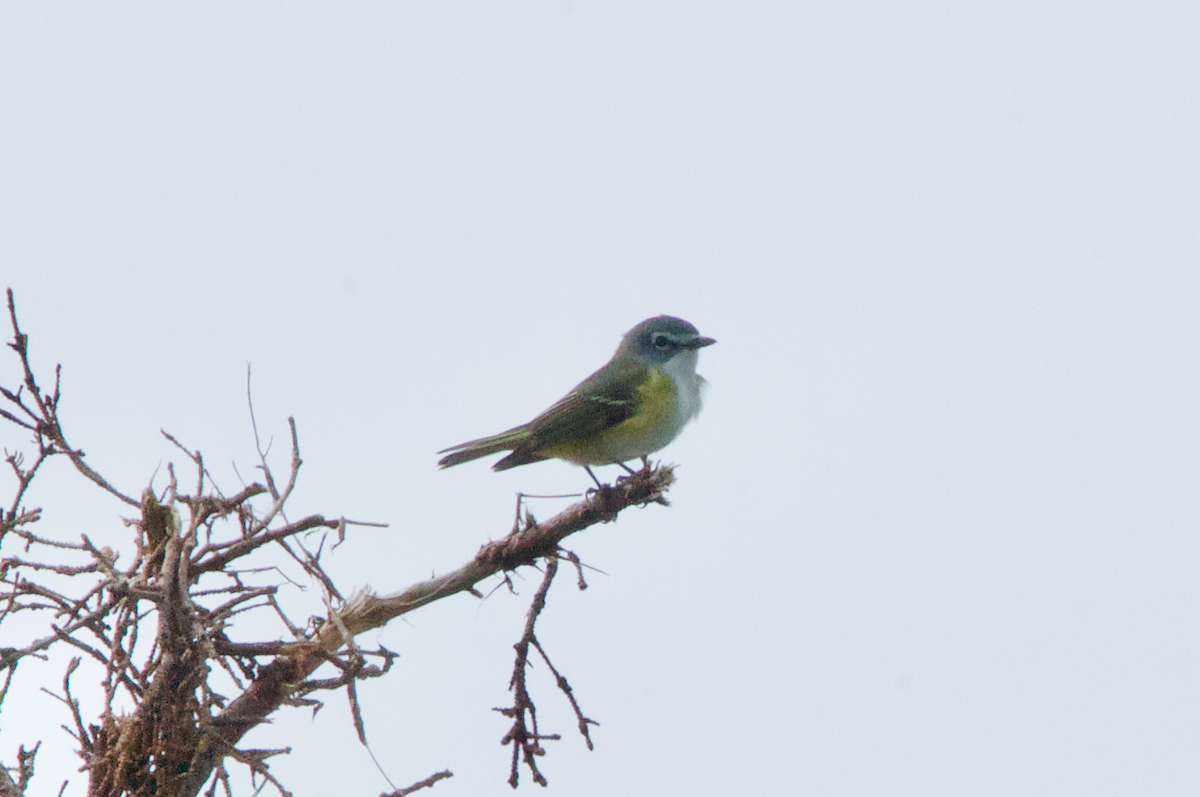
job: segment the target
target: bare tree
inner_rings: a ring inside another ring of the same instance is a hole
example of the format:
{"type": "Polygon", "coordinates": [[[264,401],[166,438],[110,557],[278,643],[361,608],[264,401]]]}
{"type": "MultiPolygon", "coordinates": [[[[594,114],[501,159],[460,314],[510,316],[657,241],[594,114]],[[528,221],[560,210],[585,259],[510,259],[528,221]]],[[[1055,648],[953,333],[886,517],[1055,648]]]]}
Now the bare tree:
{"type": "MultiPolygon", "coordinates": [[[[229,766],[245,766],[255,783],[289,794],[269,771],[268,759],[287,750],[254,750],[239,746],[245,734],[280,708],[311,703],[314,692],[346,691],[360,740],[366,742],[355,691],[358,680],[386,675],[395,655],[386,649],[363,650],[354,643],[355,636],[432,602],[464,591],[476,595],[480,581],[524,567],[542,567],[543,575],[518,643],[510,686],[514,704],[497,710],[513,722],[502,742],[513,745],[509,782],[515,788],[523,766],[541,786],[547,783],[537,765],[544,741],[560,737],[541,732],[524,676],[531,651],[543,659],[575,713],[581,735],[590,749],[589,725],[567,681],[552,664],[534,629],[561,559],[574,564],[580,588],[585,587],[581,562],[560,546],[566,536],[613,519],[627,507],[660,502],[674,477],[671,467],[650,468],[593,491],[549,521],[540,523],[520,507],[511,533],[480,548],[472,559],[452,572],[382,597],[364,589],[345,597],[321,564],[330,534],[340,540],[356,526],[375,525],[317,514],[290,521],[285,510],[302,465],[295,422],[290,417],[291,457],[285,480],[276,478],[255,432],[261,479],[228,496],[214,482],[201,455],[163,432],[187,461],[191,484],[183,487],[172,463],[160,492],[148,487],[135,497],[104,479],[68,441],[59,417],[61,366],[55,370],[53,389],[44,389],[34,373],[10,289],[7,302],[14,340],[8,344],[20,365],[19,385],[0,385],[0,417],[8,430],[27,436],[26,450],[4,450],[16,482],[7,510],[0,507],[0,624],[21,612],[40,618],[41,636],[0,650],[0,704],[22,671],[46,667],[46,651],[63,646],[75,650],[56,694],[87,773],[89,797],[147,796],[176,797],[232,792],[229,766]],[[26,492],[41,469],[52,459],[68,460],[76,472],[129,507],[128,536],[119,547],[97,545],[90,538],[62,539],[35,531],[44,509],[25,506],[26,492]],[[301,626],[289,619],[276,597],[284,578],[270,565],[269,548],[295,561],[324,592],[327,612],[301,626]],[[70,679],[85,657],[103,667],[102,712],[85,718],[70,679]],[[278,631],[272,639],[234,642],[230,634],[239,618],[272,616],[278,631]]],[[[0,797],[22,797],[29,783],[41,741],[17,751],[13,767],[0,766],[0,797]]],[[[451,773],[440,772],[393,795],[428,788],[451,773]]]]}

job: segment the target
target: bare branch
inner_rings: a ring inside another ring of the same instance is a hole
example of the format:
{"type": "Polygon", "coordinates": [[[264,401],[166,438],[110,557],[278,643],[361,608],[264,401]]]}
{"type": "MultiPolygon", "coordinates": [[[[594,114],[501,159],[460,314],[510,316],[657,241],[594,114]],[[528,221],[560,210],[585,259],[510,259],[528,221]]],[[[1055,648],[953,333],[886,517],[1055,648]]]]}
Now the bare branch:
{"type": "MultiPolygon", "coordinates": [[[[132,506],[139,506],[138,502],[119,491],[84,461],[84,451],[70,447],[63,434],[57,416],[57,407],[60,395],[59,390],[60,369],[56,369],[56,381],[54,393],[47,395],[40,390],[34,377],[28,356],[28,336],[21,332],[18,324],[12,289],[7,289],[8,308],[15,341],[8,345],[18,354],[24,373],[24,385],[30,393],[37,407],[36,432],[39,437],[50,441],[48,452],[66,454],[79,472],[114,496],[132,506]]],[[[6,398],[11,394],[6,391],[6,398]]],[[[13,394],[13,399],[20,398],[13,394]]]]}
{"type": "MultiPolygon", "coordinates": [[[[561,539],[595,524],[614,520],[620,511],[633,506],[665,502],[664,494],[674,479],[672,466],[646,469],[596,491],[543,524],[516,529],[506,537],[483,546],[473,559],[450,574],[413,585],[398,593],[380,597],[365,591],[356,596],[339,613],[342,629],[336,623],[326,623],[311,642],[295,643],[294,652],[263,667],[249,689],[234,701],[213,721],[227,747],[232,748],[244,735],[285,702],[299,684],[325,662],[330,652],[338,650],[344,643],[344,633],[358,635],[417,608],[459,592],[473,592],[475,584],[492,575],[536,561],[540,557],[554,554],[561,539]]],[[[218,757],[214,752],[194,764],[193,772],[201,785],[214,768],[218,757]]]]}
{"type": "MultiPolygon", "coordinates": [[[[542,734],[525,680],[531,650],[537,651],[570,703],[590,749],[589,726],[565,677],[554,666],[533,630],[561,558],[573,563],[581,590],[586,586],[579,558],[559,547],[565,538],[598,523],[611,522],[626,508],[661,502],[674,479],[672,467],[644,470],[596,490],[543,524],[520,501],[511,534],[484,546],[457,570],[381,597],[364,589],[347,602],[321,561],[356,525],[375,525],[315,514],[290,523],[287,505],[297,486],[301,460],[296,422],[288,417],[292,453],[286,480],[273,475],[249,399],[250,373],[247,369],[247,395],[263,483],[250,483],[230,497],[221,492],[199,452],[162,433],[195,467],[195,493],[180,495],[174,462],[167,462],[168,483],[159,495],[150,483],[137,500],[119,491],[85,462],[83,452],[70,447],[58,417],[62,369],[56,367],[52,391],[40,388],[29,358],[29,338],[20,330],[11,291],[7,298],[14,339],[8,345],[21,363],[20,385],[0,387],[0,425],[33,434],[27,451],[3,452],[17,486],[0,511],[0,536],[11,535],[0,570],[0,623],[22,612],[43,622],[40,638],[0,650],[0,703],[14,682],[17,665],[26,658],[40,665],[51,647],[66,645],[87,655],[72,659],[59,696],[71,718],[66,730],[77,740],[92,797],[147,797],[152,794],[183,797],[232,791],[226,765],[232,759],[250,768],[254,782],[288,793],[269,771],[268,758],[283,751],[238,749],[245,735],[282,706],[320,705],[308,696],[318,691],[345,689],[358,737],[366,741],[357,681],[386,675],[397,655],[385,649],[360,650],[354,638],[419,607],[462,592],[481,597],[480,581],[499,574],[510,588],[509,571],[546,560],[546,574],[530,608],[513,672],[514,707],[502,711],[514,721],[506,740],[514,745],[513,785],[522,757],[538,783],[546,783],[535,763],[545,741],[559,736],[542,734]],[[138,511],[124,520],[127,540],[65,539],[30,528],[42,514],[20,506],[44,461],[61,453],[83,477],[138,511]],[[327,599],[322,615],[295,624],[284,613],[276,595],[283,585],[310,586],[297,570],[309,575],[327,599]],[[102,669],[103,704],[95,719],[86,718],[71,690],[70,677],[82,661],[102,669]],[[234,641],[235,623],[249,612],[278,618],[277,636],[234,641]],[[259,558],[277,542],[291,560],[259,558]],[[333,667],[332,677],[313,677],[325,664],[333,667]],[[271,496],[269,506],[255,506],[263,494],[271,496]]],[[[19,769],[0,769],[0,797],[19,797],[31,773],[36,747],[19,755],[19,769]]],[[[447,770],[387,797],[403,797],[451,776],[447,770]]]]}
{"type": "Polygon", "coordinates": [[[536,637],[532,637],[530,641],[554,676],[558,687],[564,693],[571,705],[577,719],[579,732],[583,737],[589,750],[594,749],[588,726],[593,725],[599,725],[599,723],[583,715],[572,689],[566,679],[553,665],[541,644],[536,637]]]}
{"type": "MultiPolygon", "coordinates": [[[[571,506],[547,522],[519,529],[505,537],[483,546],[473,559],[459,568],[442,576],[415,584],[402,591],[381,597],[368,592],[360,593],[341,612],[342,619],[354,635],[380,626],[389,620],[452,594],[470,590],[479,582],[502,571],[533,563],[540,557],[556,554],[560,541],[594,524],[613,521],[619,512],[630,507],[662,502],[664,494],[674,480],[673,466],[664,466],[657,469],[641,471],[612,485],[590,492],[584,500],[571,506]]],[[[320,640],[322,645],[336,644],[337,640],[323,632],[320,640]]]]}
{"type": "Polygon", "coordinates": [[[250,538],[241,540],[224,547],[223,552],[214,554],[202,561],[197,561],[192,570],[196,573],[219,571],[224,569],[231,562],[268,543],[286,538],[310,529],[322,527],[335,528],[339,525],[337,520],[328,520],[321,516],[314,515],[283,527],[277,528],[250,538]]]}
{"type": "Polygon", "coordinates": [[[406,788],[387,794],[380,795],[383,797],[405,797],[419,790],[432,787],[435,783],[441,780],[453,777],[453,773],[448,770],[444,770],[429,777],[406,788]]]}
{"type": "Polygon", "coordinates": [[[542,583],[535,594],[528,611],[524,632],[521,639],[514,646],[516,654],[513,674],[510,681],[510,688],[514,694],[514,704],[512,708],[494,709],[513,720],[513,724],[500,743],[513,746],[509,785],[516,789],[519,782],[519,764],[523,759],[535,782],[542,786],[549,784],[538,768],[536,758],[546,754],[540,743],[543,739],[559,740],[559,734],[541,735],[538,730],[536,708],[527,690],[526,675],[529,646],[535,642],[534,631],[536,621],[544,607],[547,594],[557,571],[557,558],[548,558],[542,583]]]}

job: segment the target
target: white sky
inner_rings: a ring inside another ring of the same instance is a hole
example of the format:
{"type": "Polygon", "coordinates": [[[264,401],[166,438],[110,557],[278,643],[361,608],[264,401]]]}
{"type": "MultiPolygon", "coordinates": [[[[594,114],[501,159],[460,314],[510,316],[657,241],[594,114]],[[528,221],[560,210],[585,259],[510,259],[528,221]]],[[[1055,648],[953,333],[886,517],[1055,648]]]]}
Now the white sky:
{"type": "MultiPolygon", "coordinates": [[[[65,429],[97,469],[135,495],[173,454],[159,428],[202,450],[227,487],[254,469],[243,373],[252,362],[259,426],[282,442],[294,414],[306,463],[294,509],[391,523],[389,530],[360,530],[329,560],[342,585],[392,590],[457,565],[510,527],[514,493],[582,490],[587,474],[555,462],[494,474],[481,462],[438,473],[436,450],[525,421],[604,361],[627,329],[650,314],[678,314],[720,341],[699,359],[711,386],[704,414],[662,457],[682,465],[671,508],[634,511],[571,542],[595,573],[585,594],[558,583],[539,633],[597,728],[588,754],[552,683],[534,679],[543,729],[563,733],[542,763],[553,794],[1194,795],[1200,786],[1200,115],[1200,5],[1176,3],[479,3],[3,5],[0,9],[0,275],[13,288],[43,376],[63,363],[65,429]]],[[[448,767],[457,774],[430,794],[508,795],[504,718],[512,651],[536,577],[517,596],[457,597],[359,640],[402,653],[391,675],[360,687],[371,745],[398,786],[448,767]]],[[[334,693],[314,722],[303,708],[283,712],[249,743],[295,750],[273,770],[302,797],[388,790],[354,736],[344,698],[334,693]]],[[[84,793],[61,724],[69,720],[30,669],[0,719],[0,758],[12,763],[18,743],[45,740],[34,796],[84,793]]],[[[118,543],[125,511],[55,464],[29,502],[48,508],[42,530],[118,543]]]]}

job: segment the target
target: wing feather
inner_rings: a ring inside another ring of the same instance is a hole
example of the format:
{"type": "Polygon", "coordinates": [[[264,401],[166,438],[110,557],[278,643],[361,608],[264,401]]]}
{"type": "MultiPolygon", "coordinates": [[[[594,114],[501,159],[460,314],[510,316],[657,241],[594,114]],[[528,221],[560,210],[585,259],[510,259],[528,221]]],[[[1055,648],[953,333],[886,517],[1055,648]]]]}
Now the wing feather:
{"type": "Polygon", "coordinates": [[[544,450],[586,444],[605,431],[622,423],[637,414],[637,390],[647,377],[647,367],[639,363],[631,362],[621,366],[611,366],[595,373],[527,425],[529,436],[513,449],[513,453],[496,463],[494,469],[501,470],[545,459],[544,450]]]}

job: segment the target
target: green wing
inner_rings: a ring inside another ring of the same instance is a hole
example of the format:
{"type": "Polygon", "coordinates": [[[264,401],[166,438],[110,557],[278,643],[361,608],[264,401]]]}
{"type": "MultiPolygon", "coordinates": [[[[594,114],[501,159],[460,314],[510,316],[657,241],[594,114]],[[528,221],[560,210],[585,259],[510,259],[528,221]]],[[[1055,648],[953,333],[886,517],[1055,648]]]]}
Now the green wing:
{"type": "Polygon", "coordinates": [[[636,414],[638,389],[648,377],[648,367],[635,362],[617,366],[610,364],[590,376],[559,401],[529,423],[492,436],[470,441],[439,452],[448,454],[438,462],[441,467],[448,467],[502,451],[514,452],[493,465],[496,471],[543,460],[553,455],[542,453],[547,449],[585,443],[636,414]]]}
{"type": "Polygon", "coordinates": [[[513,453],[496,463],[493,469],[502,470],[548,458],[545,450],[588,443],[602,433],[635,415],[637,411],[637,390],[648,377],[647,366],[634,362],[621,365],[608,365],[581,383],[567,395],[524,427],[529,435],[513,449],[513,453]]]}

